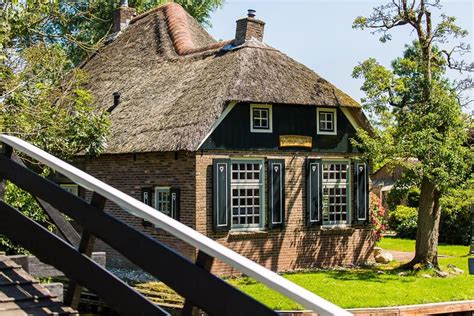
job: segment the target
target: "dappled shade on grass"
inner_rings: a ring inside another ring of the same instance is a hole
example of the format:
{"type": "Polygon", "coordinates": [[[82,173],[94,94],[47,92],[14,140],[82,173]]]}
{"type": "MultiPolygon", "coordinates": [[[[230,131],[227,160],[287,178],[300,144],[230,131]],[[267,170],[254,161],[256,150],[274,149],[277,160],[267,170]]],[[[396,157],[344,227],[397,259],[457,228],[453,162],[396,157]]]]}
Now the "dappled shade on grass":
{"type": "MultiPolygon", "coordinates": [[[[452,264],[466,272],[462,275],[445,278],[434,277],[434,273],[429,271],[409,272],[407,276],[399,276],[399,263],[394,263],[384,267],[379,266],[371,268],[366,268],[342,270],[331,270],[286,274],[285,277],[324,298],[344,308],[372,307],[393,306],[474,299],[474,276],[468,275],[467,258],[469,246],[451,246],[441,245],[440,254],[451,256],[439,260],[442,268],[447,269],[447,264],[452,264]],[[424,278],[421,274],[431,274],[433,278],[424,278]]],[[[236,285],[244,291],[274,309],[301,309],[302,307],[295,303],[249,278],[237,278],[228,281],[236,285]]],[[[380,244],[385,250],[409,251],[414,249],[414,241],[386,238],[380,244]]]]}

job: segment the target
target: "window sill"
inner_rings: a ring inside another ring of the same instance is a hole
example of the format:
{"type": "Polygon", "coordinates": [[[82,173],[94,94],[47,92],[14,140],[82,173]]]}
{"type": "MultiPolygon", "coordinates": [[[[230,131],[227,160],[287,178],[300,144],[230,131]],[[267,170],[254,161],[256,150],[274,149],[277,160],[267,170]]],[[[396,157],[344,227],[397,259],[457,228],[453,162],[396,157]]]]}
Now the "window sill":
{"type": "Polygon", "coordinates": [[[248,231],[241,231],[235,230],[237,231],[230,231],[227,237],[228,242],[229,241],[233,241],[251,239],[267,238],[268,234],[268,232],[260,230],[248,231]]]}
{"type": "Polygon", "coordinates": [[[351,235],[357,230],[353,227],[347,226],[321,226],[320,229],[322,235],[351,235]]]}

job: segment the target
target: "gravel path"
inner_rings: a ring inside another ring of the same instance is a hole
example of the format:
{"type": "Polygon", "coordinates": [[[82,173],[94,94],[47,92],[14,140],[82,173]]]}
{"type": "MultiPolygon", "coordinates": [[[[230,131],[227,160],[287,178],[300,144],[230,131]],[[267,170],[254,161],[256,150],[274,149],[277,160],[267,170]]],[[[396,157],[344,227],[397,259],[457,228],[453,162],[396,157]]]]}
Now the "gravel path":
{"type": "MultiPolygon", "coordinates": [[[[414,252],[410,252],[396,251],[385,250],[393,255],[394,259],[395,260],[403,262],[409,261],[414,258],[414,252]]],[[[445,255],[438,255],[438,257],[443,258],[449,257],[445,255]]]]}

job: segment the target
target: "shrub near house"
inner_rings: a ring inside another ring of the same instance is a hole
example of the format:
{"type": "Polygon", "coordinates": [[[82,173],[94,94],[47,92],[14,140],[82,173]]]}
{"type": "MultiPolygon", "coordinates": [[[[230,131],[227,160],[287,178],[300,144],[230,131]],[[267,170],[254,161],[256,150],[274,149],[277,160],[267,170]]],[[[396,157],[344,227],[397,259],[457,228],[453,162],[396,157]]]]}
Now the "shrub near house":
{"type": "MultiPolygon", "coordinates": [[[[474,203],[474,196],[471,182],[469,180],[459,188],[450,190],[448,194],[441,200],[441,215],[439,241],[443,243],[463,245],[470,245],[471,235],[471,223],[470,216],[471,208],[474,203]]],[[[389,226],[396,231],[398,237],[416,239],[417,219],[417,207],[419,198],[419,194],[417,190],[410,190],[407,196],[407,205],[397,205],[394,210],[390,212],[389,219],[389,226]]]]}
{"type": "MultiPolygon", "coordinates": [[[[340,264],[358,263],[367,259],[374,241],[369,224],[368,207],[368,167],[350,141],[358,128],[371,129],[358,103],[312,71],[263,42],[264,23],[250,13],[248,17],[238,20],[235,39],[218,43],[177,4],[170,3],[131,19],[124,18],[123,28],[94,56],[83,67],[91,76],[89,87],[95,96],[99,107],[110,108],[113,94],[119,97],[111,111],[112,126],[106,153],[98,158],[78,157],[77,164],[88,172],[110,184],[235,250],[276,271],[290,270],[340,264]]],[[[153,227],[141,228],[193,259],[195,251],[153,227]]],[[[113,205],[107,205],[107,211],[140,228],[142,223],[125,214],[113,205]]],[[[229,267],[219,262],[212,267],[219,274],[234,273],[229,267]]],[[[115,253],[109,251],[110,264],[122,265],[127,263],[115,253]]]]}

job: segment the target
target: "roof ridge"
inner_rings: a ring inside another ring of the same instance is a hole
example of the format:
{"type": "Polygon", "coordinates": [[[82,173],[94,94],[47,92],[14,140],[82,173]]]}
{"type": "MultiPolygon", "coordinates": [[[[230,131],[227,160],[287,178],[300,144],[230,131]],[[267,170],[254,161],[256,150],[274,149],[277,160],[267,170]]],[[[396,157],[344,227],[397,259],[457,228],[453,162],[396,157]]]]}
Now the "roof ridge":
{"type": "Polygon", "coordinates": [[[219,49],[232,42],[234,40],[220,41],[204,46],[197,47],[193,41],[192,36],[189,30],[187,14],[184,8],[180,5],[173,2],[160,5],[133,18],[129,23],[132,24],[145,17],[157,11],[163,11],[167,25],[167,28],[173,43],[174,49],[178,55],[187,55],[195,53],[198,53],[210,50],[219,49]]]}
{"type": "Polygon", "coordinates": [[[196,46],[189,31],[187,16],[186,12],[182,6],[176,3],[169,3],[163,6],[165,17],[174,47],[176,51],[179,55],[187,55],[208,50],[221,48],[232,41],[222,41],[200,47],[196,47],[196,46]]]}

